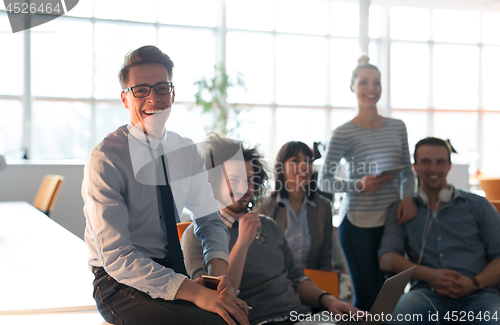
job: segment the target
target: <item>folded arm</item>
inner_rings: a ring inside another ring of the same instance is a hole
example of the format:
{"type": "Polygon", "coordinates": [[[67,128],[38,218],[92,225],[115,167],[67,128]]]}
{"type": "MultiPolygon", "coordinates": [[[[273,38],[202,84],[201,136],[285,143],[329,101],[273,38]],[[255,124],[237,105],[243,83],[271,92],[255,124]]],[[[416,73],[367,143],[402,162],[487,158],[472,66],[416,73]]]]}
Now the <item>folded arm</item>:
{"type": "MultiPolygon", "coordinates": [[[[461,275],[457,275],[455,276],[451,276],[441,283],[445,290],[447,290],[443,293],[451,298],[456,299],[470,294],[474,292],[475,285],[472,279],[461,275]]],[[[500,283],[500,259],[495,259],[488,263],[482,271],[475,276],[476,279],[480,286],[483,288],[494,286],[500,283]]]]}

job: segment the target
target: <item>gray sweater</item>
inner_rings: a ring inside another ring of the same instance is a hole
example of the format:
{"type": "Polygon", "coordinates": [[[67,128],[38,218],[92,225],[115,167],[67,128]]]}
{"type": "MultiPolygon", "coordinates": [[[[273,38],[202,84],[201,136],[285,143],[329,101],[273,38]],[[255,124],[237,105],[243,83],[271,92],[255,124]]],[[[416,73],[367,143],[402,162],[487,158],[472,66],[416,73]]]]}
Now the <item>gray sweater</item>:
{"type": "MultiPolygon", "coordinates": [[[[241,281],[239,297],[253,307],[249,314],[249,320],[251,324],[257,324],[262,321],[278,317],[289,316],[291,311],[302,313],[310,312],[310,308],[302,304],[298,295],[293,288],[305,278],[303,271],[293,264],[293,256],[281,231],[273,220],[261,214],[261,221],[263,233],[267,240],[265,243],[252,243],[249,247],[241,281]]],[[[206,273],[203,269],[203,253],[200,240],[195,236],[192,225],[187,228],[182,237],[182,248],[184,253],[186,268],[191,278],[195,279],[206,273]]],[[[238,228],[229,230],[230,236],[230,250],[234,245],[238,236],[238,228]]]]}

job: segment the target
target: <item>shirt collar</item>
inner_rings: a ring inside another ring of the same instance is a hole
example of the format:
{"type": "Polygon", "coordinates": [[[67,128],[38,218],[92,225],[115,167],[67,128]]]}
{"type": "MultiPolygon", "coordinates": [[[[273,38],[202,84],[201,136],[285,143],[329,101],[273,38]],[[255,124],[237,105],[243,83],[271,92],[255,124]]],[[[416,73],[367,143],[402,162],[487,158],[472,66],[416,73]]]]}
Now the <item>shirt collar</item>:
{"type": "Polygon", "coordinates": [[[232,228],[235,223],[237,224],[237,220],[233,217],[227,212],[223,210],[220,210],[221,217],[224,222],[228,228],[232,228]]]}
{"type": "MultiPolygon", "coordinates": [[[[159,154],[157,150],[161,143],[163,147],[163,152],[168,152],[167,145],[167,132],[164,133],[161,139],[157,139],[153,137],[149,137],[149,145],[146,139],[146,136],[143,131],[130,123],[127,125],[128,135],[128,144],[130,153],[130,157],[134,174],[137,177],[140,170],[152,161],[158,158],[159,154]]],[[[154,168],[149,168],[147,173],[141,175],[141,179],[137,181],[143,184],[150,185],[158,185],[155,175],[154,168]]]]}
{"type": "Polygon", "coordinates": [[[146,146],[151,146],[152,148],[156,150],[159,144],[162,143],[165,149],[167,141],[167,134],[166,129],[163,134],[163,135],[160,140],[149,135],[149,139],[150,145],[148,145],[147,139],[146,136],[143,131],[134,125],[130,122],[127,126],[127,128],[130,134],[141,143],[146,146]]]}
{"type": "MultiPolygon", "coordinates": [[[[456,188],[455,189],[453,199],[453,200],[459,197],[462,198],[466,197],[464,196],[464,192],[456,188]]],[[[450,185],[452,186],[451,183],[450,185]]]]}
{"type": "MultiPolygon", "coordinates": [[[[287,201],[289,204],[289,200],[290,199],[281,197],[280,193],[277,194],[276,205],[281,206],[286,206],[287,201]]],[[[306,196],[305,199],[305,203],[311,206],[312,207],[316,208],[317,206],[316,202],[313,201],[315,200],[308,199],[310,198],[306,196]]]]}

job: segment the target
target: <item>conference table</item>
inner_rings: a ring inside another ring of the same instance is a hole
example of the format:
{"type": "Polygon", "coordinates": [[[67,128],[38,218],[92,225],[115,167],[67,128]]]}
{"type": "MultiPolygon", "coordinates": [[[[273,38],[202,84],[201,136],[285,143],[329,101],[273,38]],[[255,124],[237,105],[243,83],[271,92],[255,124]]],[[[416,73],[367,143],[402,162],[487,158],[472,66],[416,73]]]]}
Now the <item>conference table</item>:
{"type": "Polygon", "coordinates": [[[98,312],[92,294],[93,290],[92,283],[94,277],[87,266],[88,252],[85,242],[67,230],[28,203],[24,202],[0,202],[0,274],[0,324],[75,324],[106,324],[98,312]]]}

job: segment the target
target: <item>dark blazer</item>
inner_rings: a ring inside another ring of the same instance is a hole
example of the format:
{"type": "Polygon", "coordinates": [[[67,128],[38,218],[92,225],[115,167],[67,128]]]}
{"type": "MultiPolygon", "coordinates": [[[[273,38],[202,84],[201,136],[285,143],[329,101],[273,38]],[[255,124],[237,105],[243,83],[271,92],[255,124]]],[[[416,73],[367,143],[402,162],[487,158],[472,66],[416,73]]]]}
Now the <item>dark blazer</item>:
{"type": "MultiPolygon", "coordinates": [[[[331,205],[328,200],[316,194],[314,200],[316,207],[307,204],[307,214],[310,237],[310,250],[308,259],[307,268],[330,271],[332,270],[332,251],[333,231],[331,205]]],[[[276,205],[276,196],[272,195],[265,199],[254,211],[270,217],[276,222],[283,233],[287,227],[288,220],[287,215],[287,208],[283,205],[276,205]]]]}

